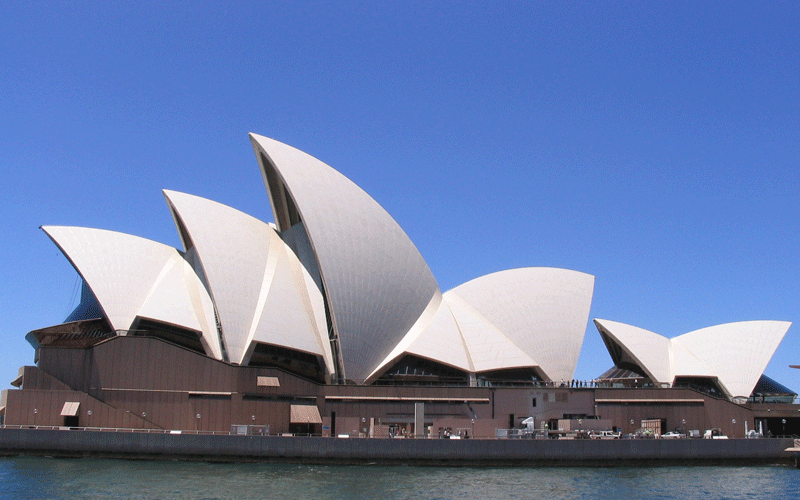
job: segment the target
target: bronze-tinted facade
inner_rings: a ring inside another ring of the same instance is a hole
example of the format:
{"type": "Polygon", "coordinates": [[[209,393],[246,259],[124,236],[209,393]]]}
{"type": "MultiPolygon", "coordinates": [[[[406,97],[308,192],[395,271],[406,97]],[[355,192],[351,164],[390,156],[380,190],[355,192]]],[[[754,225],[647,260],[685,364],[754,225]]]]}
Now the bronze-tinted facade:
{"type": "Polygon", "coordinates": [[[563,387],[533,383],[525,385],[485,387],[430,385],[328,385],[307,379],[278,367],[235,366],[154,337],[120,336],[104,340],[91,347],[40,346],[37,352],[38,366],[23,366],[15,383],[19,388],[3,391],[3,416],[5,425],[135,429],[190,432],[239,432],[359,437],[420,436],[438,437],[441,433],[486,438],[506,435],[503,430],[523,427],[523,420],[533,416],[534,428],[557,429],[560,420],[572,420],[572,429],[612,428],[624,434],[636,431],[644,421],[661,421],[661,431],[719,428],[728,437],[745,437],[745,429],[754,429],[763,422],[764,431],[773,435],[800,434],[800,405],[771,403],[738,404],[690,389],[563,387]]]}

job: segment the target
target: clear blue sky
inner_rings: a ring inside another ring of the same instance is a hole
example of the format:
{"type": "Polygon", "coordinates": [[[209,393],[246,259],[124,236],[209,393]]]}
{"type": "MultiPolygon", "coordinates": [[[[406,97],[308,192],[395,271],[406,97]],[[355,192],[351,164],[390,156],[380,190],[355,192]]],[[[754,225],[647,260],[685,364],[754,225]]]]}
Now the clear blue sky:
{"type": "MultiPolygon", "coordinates": [[[[271,222],[270,204],[246,133],[254,132],[280,140],[316,156],[358,183],[392,214],[417,245],[444,290],[493,271],[526,266],[564,267],[597,276],[591,316],[633,324],[670,337],[723,322],[768,319],[794,321],[765,374],[800,391],[800,351],[800,3],[796,2],[435,2],[3,2],[0,6],[0,209],[0,387],[7,387],[21,364],[33,364],[33,350],[23,338],[29,330],[60,323],[74,306],[77,274],[38,226],[77,225],[120,231],[181,247],[160,189],[167,188],[210,198],[271,222]]],[[[589,380],[613,365],[598,333],[590,321],[576,376],[589,380]]]]}

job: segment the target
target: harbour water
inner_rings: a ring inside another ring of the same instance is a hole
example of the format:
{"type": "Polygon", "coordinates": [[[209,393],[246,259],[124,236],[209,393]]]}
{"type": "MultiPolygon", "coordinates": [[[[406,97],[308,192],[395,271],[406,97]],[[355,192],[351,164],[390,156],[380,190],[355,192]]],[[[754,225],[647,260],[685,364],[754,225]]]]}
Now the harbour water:
{"type": "Polygon", "coordinates": [[[284,464],[252,464],[94,459],[60,459],[33,457],[0,458],[0,499],[19,499],[286,499],[290,500],[363,499],[397,500],[402,499],[618,499],[631,500],[641,498],[676,499],[800,499],[800,470],[787,465],[744,467],[693,466],[689,467],[512,467],[494,468],[466,467],[358,466],[331,466],[284,464]]]}

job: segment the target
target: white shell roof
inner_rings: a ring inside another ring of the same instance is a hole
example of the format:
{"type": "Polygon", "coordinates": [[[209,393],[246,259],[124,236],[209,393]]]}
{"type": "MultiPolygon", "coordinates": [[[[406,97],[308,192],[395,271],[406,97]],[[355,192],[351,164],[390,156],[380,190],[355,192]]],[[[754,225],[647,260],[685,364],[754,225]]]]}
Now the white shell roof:
{"type": "MultiPolygon", "coordinates": [[[[594,287],[594,276],[571,270],[552,268],[522,268],[503,271],[484,276],[465,283],[444,294],[445,299],[451,304],[456,303],[455,296],[466,303],[527,357],[534,361],[550,380],[572,379],[575,370],[586,330],[594,287]]],[[[476,371],[523,365],[509,359],[503,360],[504,352],[497,352],[493,363],[486,364],[486,368],[476,365],[476,371]]],[[[475,343],[467,341],[474,361],[479,349],[475,343]]],[[[517,358],[518,354],[509,349],[508,355],[517,358]]],[[[504,342],[493,342],[501,350],[504,342]]],[[[455,318],[462,324],[458,314],[455,318]]]]}
{"type": "Polygon", "coordinates": [[[642,368],[655,383],[671,383],[672,378],[670,347],[670,340],[656,333],[634,326],[607,320],[593,320],[601,334],[605,334],[617,343],[625,352],[630,360],[642,368]]]}
{"type": "Polygon", "coordinates": [[[669,375],[663,379],[672,382],[676,376],[689,377],[717,377],[716,373],[700,358],[690,349],[684,343],[673,340],[669,341],[668,350],[669,356],[666,358],[670,360],[669,369],[669,375]],[[679,366],[679,370],[675,368],[679,366]]]}
{"type": "Polygon", "coordinates": [[[790,327],[791,322],[773,321],[751,321],[723,324],[701,329],[670,339],[643,329],[607,320],[594,319],[599,331],[610,338],[645,370],[655,383],[673,383],[676,377],[715,377],[730,397],[746,397],[750,395],[778,346],[790,327]]]}
{"type": "MultiPolygon", "coordinates": [[[[467,372],[472,372],[474,364],[467,347],[465,339],[449,304],[440,295],[438,307],[434,316],[425,330],[420,332],[407,347],[395,355],[404,353],[411,354],[451,366],[467,372]]],[[[386,360],[388,364],[396,359],[386,360]]]]}
{"type": "Polygon", "coordinates": [[[469,372],[481,372],[502,369],[539,366],[538,362],[511,341],[507,335],[470,304],[457,295],[447,292],[444,296],[460,330],[470,363],[469,372]]]}
{"type": "Polygon", "coordinates": [[[417,322],[391,352],[368,377],[367,382],[372,382],[387,368],[405,354],[410,353],[464,370],[468,370],[471,365],[466,352],[458,327],[448,306],[444,303],[441,293],[437,292],[434,296],[417,322]]]}
{"type": "Polygon", "coordinates": [[[200,332],[202,344],[207,354],[218,359],[222,358],[211,299],[196,274],[176,249],[150,240],[122,233],[105,230],[75,227],[45,226],[43,230],[61,250],[93,292],[112,328],[116,330],[129,330],[138,316],[151,319],[200,332]]]}
{"type": "Polygon", "coordinates": [[[418,250],[397,223],[377,202],[351,181],[324,163],[301,151],[271,139],[250,134],[268,191],[279,230],[288,231],[291,218],[286,213],[295,207],[303,223],[318,263],[334,329],[338,336],[346,378],[361,384],[413,327],[438,291],[438,285],[418,250]]]}
{"type": "Polygon", "coordinates": [[[172,191],[163,191],[167,200],[186,249],[193,247],[196,251],[217,310],[229,359],[232,363],[247,364],[253,348],[253,342],[272,344],[322,356],[330,373],[332,366],[332,356],[325,332],[324,308],[320,292],[310,279],[297,258],[269,225],[233,208],[204,198],[172,191]]]}
{"type": "MultiPolygon", "coordinates": [[[[673,344],[682,344],[706,364],[718,377],[731,397],[749,397],[791,324],[783,321],[746,321],[713,326],[687,333],[671,340],[673,344]]],[[[676,372],[683,370],[683,366],[677,365],[676,372]]]]}
{"type": "Polygon", "coordinates": [[[45,229],[89,285],[113,328],[127,331],[139,316],[202,332],[201,340],[209,355],[246,365],[257,343],[271,344],[321,356],[329,372],[362,384],[408,353],[473,373],[530,366],[551,380],[572,378],[581,348],[593,292],[594,277],[580,272],[548,268],[515,269],[487,275],[464,284],[443,295],[421,254],[393,218],[372,198],[342,174],[307,154],[274,140],[252,134],[251,139],[270,198],[278,229],[234,209],[199,197],[172,191],[164,192],[186,252],[133,236],[91,229],[49,227],[45,229]],[[325,308],[339,343],[339,359],[333,359],[325,308]]]}
{"type": "Polygon", "coordinates": [[[524,268],[499,272],[478,278],[445,293],[433,319],[413,339],[405,340],[380,366],[386,369],[404,354],[411,354],[429,359],[473,373],[523,367],[538,367],[544,375],[552,380],[567,380],[573,377],[586,329],[593,291],[594,277],[580,272],[550,268],[524,268]]]}

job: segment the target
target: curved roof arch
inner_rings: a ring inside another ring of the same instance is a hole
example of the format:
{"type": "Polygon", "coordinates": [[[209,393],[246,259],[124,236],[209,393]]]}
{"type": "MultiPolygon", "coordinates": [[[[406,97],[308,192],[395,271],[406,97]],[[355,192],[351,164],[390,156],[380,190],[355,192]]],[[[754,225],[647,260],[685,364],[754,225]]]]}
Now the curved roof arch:
{"type": "Polygon", "coordinates": [[[272,344],[321,356],[330,374],[332,363],[332,355],[325,331],[324,308],[320,292],[294,254],[269,225],[233,208],[201,197],[165,190],[164,194],[184,243],[195,250],[218,314],[229,359],[232,363],[247,364],[256,342],[272,344]]]}
{"type": "Polygon", "coordinates": [[[282,143],[251,133],[251,139],[269,195],[278,229],[282,232],[302,222],[317,261],[330,315],[331,326],[338,339],[344,373],[347,378],[361,384],[401,340],[417,321],[439,289],[434,277],[416,247],[392,217],[373,199],[359,187],[340,173],[314,157],[282,143]]]}
{"type": "Polygon", "coordinates": [[[202,345],[208,354],[218,359],[222,358],[211,299],[191,267],[176,249],[147,239],[113,231],[77,227],[43,226],[43,230],[61,250],[91,290],[101,307],[104,315],[113,329],[126,331],[130,329],[137,317],[143,317],[200,332],[202,345]]]}
{"type": "Polygon", "coordinates": [[[424,317],[425,323],[409,335],[380,366],[387,367],[404,354],[419,356],[472,373],[477,373],[516,368],[534,368],[542,378],[553,380],[567,380],[573,377],[586,329],[593,292],[594,277],[584,273],[556,268],[519,268],[495,273],[477,278],[443,294],[441,302],[424,317]]]}
{"type": "MultiPolygon", "coordinates": [[[[554,268],[533,267],[505,270],[477,278],[444,293],[445,300],[452,305],[459,300],[467,304],[523,354],[535,362],[548,379],[555,380],[567,380],[573,378],[587,326],[594,287],[594,276],[576,271],[554,268]]],[[[504,366],[498,357],[493,368],[490,363],[484,368],[476,367],[477,371],[526,365],[513,363],[504,366]]],[[[475,360],[478,349],[475,341],[468,340],[467,345],[475,360]]],[[[465,320],[456,313],[456,320],[461,325],[465,320]]],[[[497,346],[502,348],[504,342],[497,342],[497,346]]],[[[510,348],[506,353],[514,353],[510,348]]]]}
{"type": "MultiPolygon", "coordinates": [[[[693,331],[672,339],[673,344],[682,344],[700,359],[715,373],[729,395],[733,397],[749,397],[780,343],[791,326],[791,322],[777,321],[745,321],[718,325],[693,331]]],[[[676,366],[676,374],[682,370],[682,366],[676,366]]]]}
{"type": "Polygon", "coordinates": [[[451,367],[466,372],[474,371],[462,334],[449,306],[443,299],[441,294],[437,293],[432,299],[428,306],[415,324],[404,337],[370,375],[364,383],[370,383],[377,379],[385,371],[406,355],[411,355],[451,367]]]}
{"type": "Polygon", "coordinates": [[[656,333],[634,326],[602,319],[595,319],[594,322],[606,343],[615,365],[619,366],[627,362],[632,362],[642,369],[655,385],[672,382],[671,355],[670,340],[656,333]],[[615,346],[610,346],[608,342],[613,342],[615,346]]]}
{"type": "MultiPolygon", "coordinates": [[[[674,383],[676,377],[715,377],[723,390],[731,397],[749,397],[775,351],[791,325],[788,321],[746,321],[718,325],[697,330],[670,339],[643,329],[612,321],[596,319],[595,323],[603,338],[609,337],[651,377],[654,383],[674,383]]],[[[610,353],[616,365],[621,360],[619,355],[610,353]]]]}

